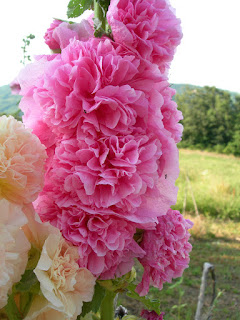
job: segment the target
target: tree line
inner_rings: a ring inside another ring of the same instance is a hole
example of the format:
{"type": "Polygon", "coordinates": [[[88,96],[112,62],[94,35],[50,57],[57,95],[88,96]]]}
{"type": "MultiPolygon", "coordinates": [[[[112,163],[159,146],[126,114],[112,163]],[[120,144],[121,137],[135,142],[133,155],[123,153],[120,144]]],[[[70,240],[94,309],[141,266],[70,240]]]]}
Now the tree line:
{"type": "Polygon", "coordinates": [[[187,87],[182,93],[177,94],[175,98],[179,109],[182,111],[184,119],[181,121],[184,127],[182,140],[179,145],[180,148],[190,148],[201,149],[240,156],[240,95],[231,95],[230,92],[212,87],[205,86],[201,88],[195,88],[187,87]]]}

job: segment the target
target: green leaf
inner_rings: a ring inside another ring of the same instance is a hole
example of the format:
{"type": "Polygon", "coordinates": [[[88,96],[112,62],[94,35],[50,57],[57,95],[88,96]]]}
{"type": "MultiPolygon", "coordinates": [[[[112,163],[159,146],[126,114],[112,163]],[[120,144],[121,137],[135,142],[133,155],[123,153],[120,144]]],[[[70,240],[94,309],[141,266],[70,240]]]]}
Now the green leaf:
{"type": "Polygon", "coordinates": [[[30,308],[32,303],[35,296],[35,295],[31,293],[25,292],[26,293],[22,293],[20,297],[20,310],[23,315],[26,316],[30,308]]]}
{"type": "Polygon", "coordinates": [[[130,284],[127,289],[128,289],[127,296],[129,296],[129,297],[139,301],[143,303],[147,308],[148,309],[152,311],[152,310],[156,312],[158,314],[160,314],[160,301],[155,299],[151,300],[149,297],[145,296],[139,296],[137,292],[135,291],[136,287],[136,285],[132,284],[130,284]]]}
{"type": "Polygon", "coordinates": [[[17,307],[14,299],[14,295],[12,294],[11,294],[8,299],[8,302],[4,309],[7,314],[9,320],[22,320],[22,317],[17,307]]]}
{"type": "Polygon", "coordinates": [[[75,18],[79,16],[86,10],[90,8],[93,3],[93,0],[70,0],[69,4],[68,2],[68,7],[67,14],[68,18],[75,18]]]}
{"type": "MultiPolygon", "coordinates": [[[[93,298],[91,302],[84,302],[83,305],[81,316],[82,317],[83,317],[88,313],[91,311],[95,313],[97,313],[101,305],[101,303],[105,295],[106,289],[101,286],[97,283],[96,282],[94,294],[93,298]]],[[[80,319],[80,315],[77,319],[79,320],[80,319]]]]}
{"type": "Polygon", "coordinates": [[[40,289],[40,285],[36,276],[33,270],[26,270],[21,279],[19,283],[17,283],[14,287],[14,292],[26,292],[36,294],[38,293],[40,289]]]}
{"type": "Polygon", "coordinates": [[[28,263],[26,268],[27,270],[31,270],[35,269],[39,260],[41,253],[39,249],[32,245],[30,251],[28,253],[28,263]]]}

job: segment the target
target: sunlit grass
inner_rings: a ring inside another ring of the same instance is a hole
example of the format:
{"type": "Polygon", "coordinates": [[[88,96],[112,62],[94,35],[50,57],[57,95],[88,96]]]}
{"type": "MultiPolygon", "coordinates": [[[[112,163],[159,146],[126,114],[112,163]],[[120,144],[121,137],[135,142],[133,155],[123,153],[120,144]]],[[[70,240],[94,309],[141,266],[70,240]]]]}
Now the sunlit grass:
{"type": "Polygon", "coordinates": [[[240,219],[240,159],[229,156],[223,156],[215,154],[211,154],[206,152],[199,152],[181,149],[180,152],[180,174],[176,184],[179,188],[177,203],[175,207],[182,212],[184,211],[184,200],[186,197],[186,202],[185,211],[194,213],[195,209],[191,192],[193,193],[199,212],[208,215],[215,217],[238,219],[240,219]],[[188,182],[187,177],[189,178],[190,183],[188,182]]]}

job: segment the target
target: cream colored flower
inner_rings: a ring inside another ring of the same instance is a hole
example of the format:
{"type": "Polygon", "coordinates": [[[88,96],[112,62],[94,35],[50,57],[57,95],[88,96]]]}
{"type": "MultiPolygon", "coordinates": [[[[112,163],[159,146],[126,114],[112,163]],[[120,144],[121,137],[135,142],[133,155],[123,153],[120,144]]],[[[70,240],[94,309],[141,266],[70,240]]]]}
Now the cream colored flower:
{"type": "Polygon", "coordinates": [[[45,148],[37,137],[24,127],[23,123],[19,122],[12,117],[1,116],[0,119],[0,197],[5,198],[13,202],[20,204],[32,203],[37,197],[43,186],[44,170],[44,164],[46,157],[46,153],[45,148]]]}
{"type": "Polygon", "coordinates": [[[91,272],[84,268],[79,268],[78,263],[79,256],[77,247],[73,246],[64,239],[59,232],[56,234],[50,234],[43,245],[41,256],[37,266],[34,271],[40,283],[40,287],[44,298],[39,296],[35,299],[25,320],[59,319],[64,320],[68,319],[74,320],[81,313],[83,301],[91,301],[94,291],[95,279],[91,272]]]}
{"type": "Polygon", "coordinates": [[[27,264],[28,258],[28,252],[30,249],[30,244],[21,228],[21,227],[28,222],[23,212],[21,207],[15,204],[11,203],[5,199],[1,199],[0,202],[0,309],[7,304],[7,296],[11,291],[13,284],[21,280],[21,276],[25,270],[27,264]]]}

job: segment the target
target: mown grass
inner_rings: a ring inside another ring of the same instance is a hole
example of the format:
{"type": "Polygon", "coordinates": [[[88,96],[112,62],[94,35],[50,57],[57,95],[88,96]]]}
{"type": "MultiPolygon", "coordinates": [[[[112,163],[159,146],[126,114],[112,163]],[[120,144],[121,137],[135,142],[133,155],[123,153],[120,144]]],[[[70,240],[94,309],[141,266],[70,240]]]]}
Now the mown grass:
{"type": "Polygon", "coordinates": [[[191,191],[192,190],[199,212],[204,214],[206,216],[210,216],[224,218],[228,218],[240,220],[240,158],[198,151],[194,151],[181,149],[179,157],[180,163],[180,174],[176,183],[179,188],[177,204],[173,207],[183,212],[184,208],[184,200],[186,197],[186,206],[185,210],[188,212],[196,212],[192,198],[191,191]],[[190,183],[188,182],[187,177],[189,178],[190,183]]]}
{"type": "MultiPolygon", "coordinates": [[[[213,263],[215,269],[218,298],[215,302],[212,319],[217,320],[240,320],[239,308],[240,304],[240,189],[240,159],[233,157],[198,151],[180,150],[180,174],[177,184],[179,188],[178,200],[175,208],[183,212],[184,200],[186,196],[185,218],[189,218],[195,223],[191,231],[191,242],[193,246],[189,268],[185,270],[182,278],[174,280],[172,284],[165,284],[162,291],[155,288],[150,288],[150,296],[155,299],[159,299],[161,303],[161,310],[165,312],[164,320],[193,320],[195,315],[201,281],[203,262],[213,263]],[[199,211],[199,216],[196,215],[191,193],[191,188],[199,211]],[[187,180],[186,176],[189,176],[190,184],[187,180]]],[[[143,305],[122,295],[118,300],[129,309],[129,313],[139,315],[143,305]]],[[[211,279],[209,278],[204,307],[204,312],[207,312],[211,301],[212,289],[211,279]]]]}

